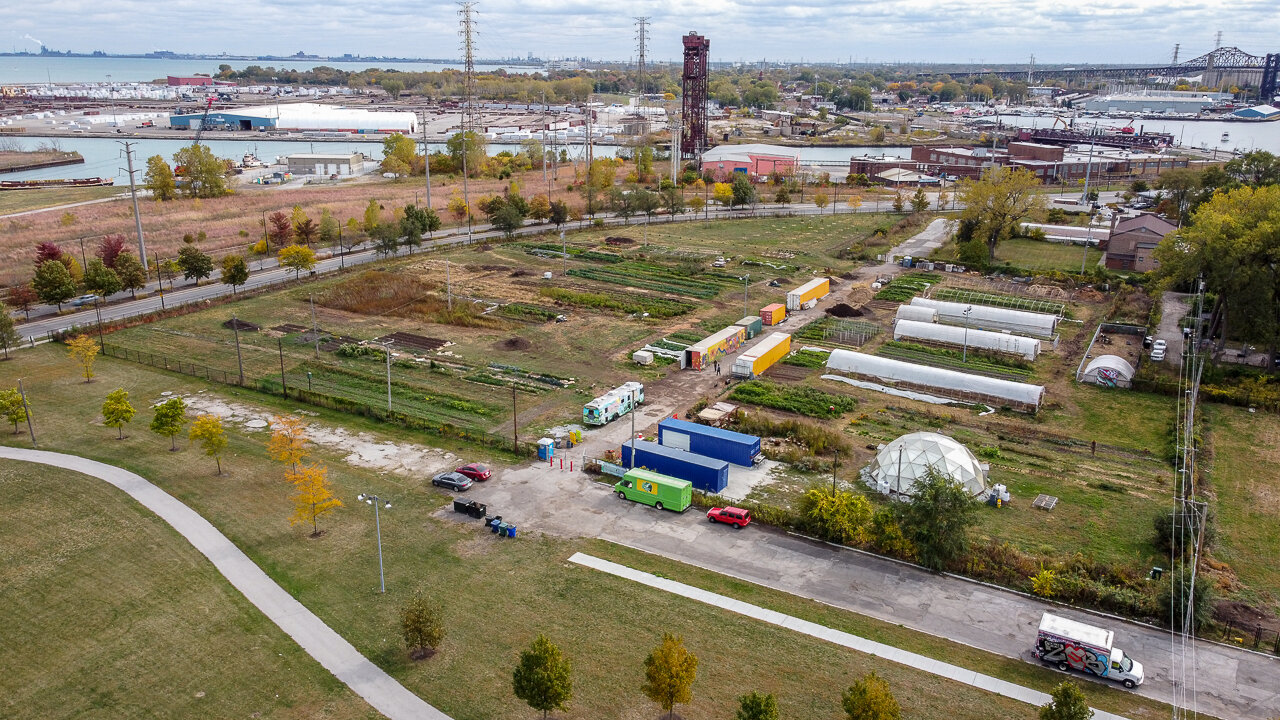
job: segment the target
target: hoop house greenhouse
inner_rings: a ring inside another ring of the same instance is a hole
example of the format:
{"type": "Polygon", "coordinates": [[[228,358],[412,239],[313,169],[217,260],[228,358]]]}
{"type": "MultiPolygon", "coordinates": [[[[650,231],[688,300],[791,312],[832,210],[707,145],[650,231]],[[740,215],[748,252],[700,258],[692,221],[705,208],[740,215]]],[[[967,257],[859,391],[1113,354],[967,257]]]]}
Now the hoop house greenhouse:
{"type": "Polygon", "coordinates": [[[900,361],[846,350],[831,351],[827,364],[827,369],[874,378],[908,388],[921,390],[964,402],[980,402],[998,405],[1006,405],[1019,410],[1035,412],[1043,399],[1044,387],[900,361]]]}
{"type": "Polygon", "coordinates": [[[898,307],[895,316],[897,320],[908,320],[927,323],[938,323],[938,313],[934,308],[903,304],[898,307]]]}
{"type": "Polygon", "coordinates": [[[1107,354],[1099,356],[1091,360],[1077,380],[1081,382],[1095,384],[1106,387],[1119,387],[1126,388],[1130,387],[1136,371],[1128,361],[1119,356],[1107,354]]]}
{"type": "Polygon", "coordinates": [[[934,432],[917,432],[902,436],[879,448],[876,457],[863,473],[864,481],[882,494],[912,496],[915,485],[926,477],[930,469],[951,479],[975,497],[987,490],[987,468],[964,446],[952,438],[934,432]]]}
{"type": "Polygon", "coordinates": [[[907,339],[958,346],[966,345],[972,348],[1019,355],[1028,360],[1035,361],[1040,350],[1040,341],[1036,339],[1008,333],[996,332],[940,324],[899,319],[894,326],[894,340],[907,339]]]}
{"type": "Polygon", "coordinates": [[[940,322],[959,325],[966,325],[971,328],[1022,333],[1044,337],[1052,337],[1056,330],[1056,326],[1060,318],[1056,315],[980,305],[942,301],[919,297],[914,297],[911,302],[912,306],[931,308],[937,311],[940,322]]]}

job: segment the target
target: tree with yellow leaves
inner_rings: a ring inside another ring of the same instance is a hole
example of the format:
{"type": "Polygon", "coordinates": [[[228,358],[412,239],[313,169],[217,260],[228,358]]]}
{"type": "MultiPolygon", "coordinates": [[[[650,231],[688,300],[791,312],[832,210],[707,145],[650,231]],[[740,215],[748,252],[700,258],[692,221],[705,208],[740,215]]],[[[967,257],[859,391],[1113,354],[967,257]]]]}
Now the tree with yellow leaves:
{"type": "Polygon", "coordinates": [[[728,183],[717,182],[713,185],[712,192],[712,199],[723,206],[730,206],[734,198],[733,191],[733,186],[728,183]]]}
{"type": "Polygon", "coordinates": [[[82,334],[67,341],[70,356],[82,365],[86,384],[90,382],[93,376],[93,366],[100,349],[96,342],[82,334]]]}
{"type": "Polygon", "coordinates": [[[289,416],[274,416],[272,420],[272,435],[268,443],[267,449],[271,457],[276,460],[290,465],[291,472],[296,472],[301,461],[306,456],[307,446],[306,426],[297,418],[289,416]]]}
{"type": "Polygon", "coordinates": [[[293,484],[295,489],[293,514],[290,518],[290,525],[302,524],[308,522],[313,524],[312,537],[318,537],[320,533],[318,526],[318,518],[342,506],[341,501],[334,497],[327,480],[327,467],[318,463],[305,466],[287,473],[287,477],[293,484]]]}
{"type": "Polygon", "coordinates": [[[228,442],[221,420],[218,416],[210,414],[202,414],[197,417],[189,431],[189,437],[193,442],[198,442],[206,455],[214,458],[217,464],[217,474],[221,476],[220,458],[228,442]]]}

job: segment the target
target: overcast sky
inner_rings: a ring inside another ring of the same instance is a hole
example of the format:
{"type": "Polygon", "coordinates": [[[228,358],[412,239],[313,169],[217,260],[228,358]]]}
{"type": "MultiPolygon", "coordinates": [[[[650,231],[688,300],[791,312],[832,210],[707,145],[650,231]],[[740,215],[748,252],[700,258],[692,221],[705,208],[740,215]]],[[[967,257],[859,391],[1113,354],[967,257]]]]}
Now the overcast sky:
{"type": "MultiPolygon", "coordinates": [[[[874,0],[682,0],[641,1],[599,0],[482,0],[478,4],[479,56],[494,57],[531,54],[545,58],[578,56],[628,61],[635,53],[634,15],[651,17],[649,55],[656,60],[673,60],[680,54],[680,36],[692,30],[710,38],[712,61],[899,61],[1025,63],[1032,52],[1043,63],[1117,62],[1146,64],[1169,61],[1175,43],[1182,43],[1181,60],[1212,50],[1216,31],[1223,31],[1222,43],[1255,54],[1280,51],[1280,0],[874,0]]],[[[287,55],[300,51],[324,55],[354,54],[411,57],[458,57],[457,5],[436,0],[49,0],[41,2],[4,1],[9,49],[38,51],[40,41],[51,48],[118,53],[170,50],[177,52],[287,55]]]]}

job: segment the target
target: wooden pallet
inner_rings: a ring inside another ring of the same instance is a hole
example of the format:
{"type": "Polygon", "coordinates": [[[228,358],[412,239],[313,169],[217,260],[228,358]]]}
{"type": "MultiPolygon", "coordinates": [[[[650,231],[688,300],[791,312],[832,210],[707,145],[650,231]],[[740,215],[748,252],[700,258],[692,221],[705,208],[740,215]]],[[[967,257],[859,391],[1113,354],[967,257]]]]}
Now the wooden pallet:
{"type": "Polygon", "coordinates": [[[1044,494],[1039,494],[1033,502],[1031,507],[1051,511],[1055,506],[1058,501],[1057,497],[1044,494]]]}

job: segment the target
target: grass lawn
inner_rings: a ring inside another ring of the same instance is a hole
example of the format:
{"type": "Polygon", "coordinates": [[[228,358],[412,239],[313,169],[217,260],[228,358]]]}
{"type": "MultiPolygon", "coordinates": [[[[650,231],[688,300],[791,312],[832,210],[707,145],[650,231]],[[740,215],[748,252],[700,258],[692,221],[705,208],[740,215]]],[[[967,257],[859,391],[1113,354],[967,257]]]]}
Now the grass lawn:
{"type": "MultiPolygon", "coordinates": [[[[1071,245],[1020,238],[1013,238],[1002,242],[997,247],[996,256],[998,262],[1006,262],[1016,267],[1031,270],[1055,270],[1078,273],[1084,253],[1082,248],[1071,245]]],[[[1089,248],[1086,269],[1096,266],[1102,257],[1102,252],[1093,248],[1089,248]]]]}
{"type": "MultiPolygon", "coordinates": [[[[213,462],[189,448],[170,454],[167,441],[147,431],[148,406],[164,391],[192,392],[206,388],[199,382],[108,359],[100,360],[96,382],[81,383],[61,347],[42,346],[0,366],[2,386],[23,375],[35,409],[36,429],[43,448],[71,452],[124,466],[149,478],[208,518],[299,600],[407,686],[458,720],[534,715],[510,694],[510,674],[518,653],[540,631],[552,636],[575,663],[575,699],[565,718],[652,718],[659,710],[639,693],[643,657],[666,630],[682,634],[701,662],[692,705],[679,709],[684,718],[721,718],[739,695],[754,690],[777,693],[787,718],[832,718],[838,714],[840,689],[870,669],[887,678],[909,718],[1027,718],[1032,708],[600,573],[566,563],[573,551],[583,550],[790,613],[800,615],[1046,690],[1062,678],[1047,670],[965,649],[932,637],[599,542],[546,537],[526,526],[516,541],[499,541],[447,510],[448,497],[410,480],[349,465],[337,456],[318,451],[313,458],[327,462],[336,495],[350,503],[320,523],[326,534],[313,540],[306,529],[287,525],[290,506],[281,468],[264,457],[265,433],[231,431],[223,478],[213,476],[213,462]],[[397,609],[413,593],[422,593],[440,603],[448,632],[438,655],[424,662],[409,663],[395,631],[397,609]],[[125,387],[141,411],[122,442],[97,420],[102,396],[115,387],[125,387]],[[382,514],[382,537],[387,564],[388,594],[379,596],[373,516],[353,499],[361,491],[391,498],[394,508],[382,514]]],[[[1137,696],[1086,683],[1093,704],[1136,718],[1162,717],[1169,709],[1137,696]]],[[[319,410],[313,421],[382,434],[389,439],[423,442],[423,438],[319,410]]],[[[290,410],[273,398],[227,388],[215,389],[237,401],[290,410]]],[[[73,676],[52,676],[51,684],[73,683],[73,676]]],[[[22,444],[21,434],[4,441],[22,444]]]]}
{"type": "Polygon", "coordinates": [[[1218,500],[1209,507],[1216,509],[1218,520],[1218,539],[1212,555],[1230,565],[1230,570],[1244,587],[1239,590],[1246,597],[1275,611],[1280,611],[1280,569],[1275,562],[1275,550],[1280,544],[1280,473],[1280,418],[1260,412],[1253,414],[1242,408],[1204,404],[1213,450],[1209,490],[1218,500]]]}
{"type": "Polygon", "coordinates": [[[0,653],[0,714],[7,718],[238,717],[291,718],[372,718],[381,716],[320,666],[226,582],[209,561],[168,526],[117,489],[95,478],[30,463],[0,460],[0,586],[5,587],[0,619],[5,631],[4,653],[0,653]]]}
{"type": "MultiPolygon", "coordinates": [[[[0,192],[0,215],[47,208],[65,204],[114,197],[127,197],[119,187],[105,186],[99,187],[64,188],[38,189],[0,192]]],[[[75,215],[80,208],[68,208],[67,211],[75,215]]]]}

